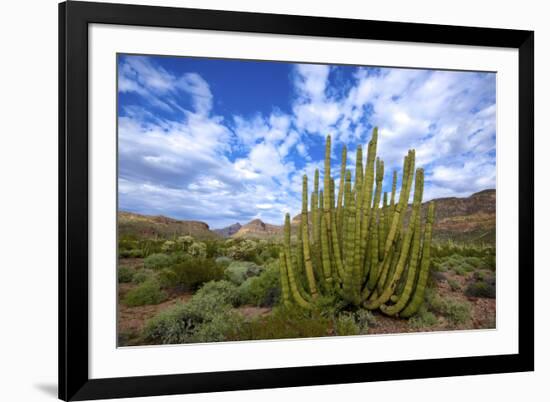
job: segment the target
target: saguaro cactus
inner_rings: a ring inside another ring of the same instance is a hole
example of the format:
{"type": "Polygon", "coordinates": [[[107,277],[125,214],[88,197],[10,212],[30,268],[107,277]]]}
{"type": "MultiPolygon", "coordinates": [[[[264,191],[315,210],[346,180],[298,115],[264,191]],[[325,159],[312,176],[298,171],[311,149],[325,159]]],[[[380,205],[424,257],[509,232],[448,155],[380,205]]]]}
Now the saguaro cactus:
{"type": "Polygon", "coordinates": [[[393,171],[391,193],[383,192],[384,162],[376,156],[378,132],[376,127],[368,144],[366,161],[364,165],[362,148],[358,146],[354,179],[351,171],[346,170],[347,148],[343,147],[338,191],[334,191],[336,181],[331,175],[331,136],[326,137],[323,188],[319,187],[319,171],[316,169],[310,206],[312,229],[310,234],[308,203],[308,176],[303,177],[301,220],[296,245],[291,244],[291,227],[289,214],[285,215],[284,245],[280,257],[280,267],[282,298],[285,305],[289,306],[294,303],[305,308],[314,308],[318,294],[328,293],[340,298],[347,303],[369,309],[379,309],[387,315],[406,317],[415,314],[422,302],[429,270],[432,226],[434,217],[434,204],[429,206],[424,232],[422,232],[421,210],[424,180],[424,172],[422,168],[415,169],[415,150],[410,150],[404,158],[401,185],[397,202],[397,171],[393,171]],[[414,194],[412,207],[408,203],[414,181],[414,194]],[[404,224],[408,213],[408,224],[404,224]]]}

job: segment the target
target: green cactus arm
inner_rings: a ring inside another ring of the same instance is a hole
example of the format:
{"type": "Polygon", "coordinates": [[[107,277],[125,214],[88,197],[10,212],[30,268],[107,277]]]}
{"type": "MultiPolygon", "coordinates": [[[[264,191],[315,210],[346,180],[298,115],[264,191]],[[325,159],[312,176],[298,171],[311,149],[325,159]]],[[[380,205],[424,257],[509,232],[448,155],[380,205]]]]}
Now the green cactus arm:
{"type": "Polygon", "coordinates": [[[289,285],[289,281],[286,264],[285,256],[283,250],[279,254],[279,262],[280,274],[281,290],[283,302],[286,307],[291,305],[289,285]]]}
{"type": "Polygon", "coordinates": [[[302,295],[298,281],[292,264],[290,243],[291,235],[290,216],[288,213],[285,215],[284,234],[283,238],[284,242],[283,246],[284,258],[285,256],[286,269],[288,276],[291,294],[297,303],[304,308],[308,308],[309,304],[302,295]]]}
{"type": "Polygon", "coordinates": [[[331,179],[331,166],[330,162],[331,148],[331,137],[329,134],[326,139],[325,149],[324,172],[324,201],[323,199],[324,206],[324,210],[325,218],[327,221],[328,230],[330,231],[330,221],[331,195],[330,187],[331,179]]]}
{"type": "Polygon", "coordinates": [[[378,249],[379,258],[382,258],[384,250],[384,245],[386,237],[388,220],[387,219],[388,213],[387,208],[388,210],[387,197],[387,192],[384,192],[382,209],[381,210],[379,222],[379,251],[378,249]]]}
{"type": "Polygon", "coordinates": [[[312,238],[313,236],[312,242],[313,244],[317,244],[318,236],[317,232],[318,232],[317,222],[316,218],[317,214],[318,196],[318,194],[314,191],[311,195],[311,206],[310,206],[312,222],[312,238]]]}
{"type": "Polygon", "coordinates": [[[343,202],[345,182],[346,169],[347,157],[347,147],[344,145],[342,150],[341,167],[339,182],[338,194],[337,203],[337,224],[338,238],[340,246],[342,246],[343,238],[342,239],[343,216],[343,202]]]}
{"type": "Polygon", "coordinates": [[[389,280],[384,289],[377,299],[366,303],[366,307],[369,309],[374,309],[379,307],[388,301],[392,295],[405,267],[407,259],[409,255],[409,251],[415,227],[416,217],[419,213],[422,198],[424,179],[423,169],[419,168],[416,172],[415,187],[414,198],[411,219],[405,234],[398,261],[395,271],[389,280]]]}
{"type": "Polygon", "coordinates": [[[355,185],[354,183],[355,188],[361,188],[361,187],[363,180],[363,170],[362,159],[363,161],[362,146],[360,145],[359,144],[356,150],[356,160],[355,181],[355,185]]]}
{"type": "Polygon", "coordinates": [[[317,291],[310,250],[309,235],[308,203],[307,201],[308,197],[307,175],[303,175],[302,207],[301,226],[302,232],[303,252],[304,262],[307,280],[311,296],[314,300],[317,296],[317,291]]]}
{"type": "Polygon", "coordinates": [[[367,158],[364,178],[364,182],[362,187],[363,193],[360,200],[362,205],[360,228],[360,246],[359,251],[360,255],[359,259],[362,268],[366,258],[369,225],[373,188],[373,186],[375,179],[374,173],[377,148],[378,128],[374,127],[371,140],[369,141],[367,153],[367,158]]]}
{"type": "Polygon", "coordinates": [[[355,284],[355,274],[354,270],[355,266],[355,217],[356,217],[355,210],[355,201],[353,197],[350,197],[350,205],[346,208],[347,220],[348,221],[346,226],[347,230],[345,242],[346,249],[345,252],[346,259],[345,264],[344,271],[343,290],[346,301],[356,303],[358,298],[357,291],[355,284]]]}
{"type": "Polygon", "coordinates": [[[413,242],[407,276],[403,290],[399,296],[393,295],[397,297],[393,300],[394,304],[390,306],[383,304],[385,305],[380,306],[380,310],[387,315],[394,316],[404,308],[408,302],[413,289],[416,273],[416,268],[419,261],[419,257],[421,233],[421,214],[417,212],[413,237],[413,242]]]}
{"type": "Polygon", "coordinates": [[[384,254],[378,270],[380,286],[381,288],[386,280],[390,266],[390,262],[389,253],[403,223],[403,220],[408,202],[413,174],[414,170],[414,154],[409,151],[408,155],[404,157],[403,169],[402,184],[398,202],[395,206],[392,216],[390,225],[384,248],[384,254]]]}
{"type": "MultiPolygon", "coordinates": [[[[336,272],[339,278],[343,278],[344,274],[344,270],[343,266],[342,255],[338,238],[338,233],[336,223],[336,219],[332,219],[331,222],[332,230],[331,232],[332,236],[332,240],[331,244],[332,244],[333,255],[336,267],[336,272]]],[[[330,243],[328,238],[327,239],[327,243],[330,243]]],[[[326,235],[328,236],[328,231],[326,235]]]]}
{"type": "Polygon", "coordinates": [[[429,273],[432,235],[432,226],[434,221],[435,205],[433,201],[429,204],[428,211],[427,221],[424,235],[424,239],[422,247],[422,258],[416,286],[414,294],[406,308],[399,313],[399,317],[407,318],[416,313],[423,302],[425,289],[429,273]]]}

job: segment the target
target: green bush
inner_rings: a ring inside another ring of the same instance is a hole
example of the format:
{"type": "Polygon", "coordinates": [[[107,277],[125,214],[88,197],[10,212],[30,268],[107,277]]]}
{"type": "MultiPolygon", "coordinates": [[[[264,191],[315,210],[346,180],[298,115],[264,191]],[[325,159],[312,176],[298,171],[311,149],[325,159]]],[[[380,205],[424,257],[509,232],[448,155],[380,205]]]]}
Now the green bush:
{"type": "Polygon", "coordinates": [[[239,286],[239,297],[242,304],[249,304],[259,306],[273,306],[279,302],[281,290],[280,289],[280,278],[279,269],[276,264],[270,264],[259,276],[249,278],[239,286]]]}
{"type": "Polygon", "coordinates": [[[495,286],[485,281],[477,281],[469,284],[466,288],[464,292],[466,296],[474,297],[491,298],[496,298],[496,291],[495,286]]]}
{"type": "Polygon", "coordinates": [[[467,322],[471,315],[471,307],[469,302],[462,302],[449,298],[444,298],[434,292],[426,298],[429,309],[444,316],[453,324],[462,324],[467,322]]]}
{"type": "Polygon", "coordinates": [[[308,311],[293,307],[291,308],[279,307],[273,309],[270,315],[259,317],[250,321],[245,321],[237,328],[229,332],[227,340],[255,340],[318,337],[329,335],[332,326],[331,319],[322,316],[318,311],[308,311]]]}
{"type": "Polygon", "coordinates": [[[119,250],[119,255],[118,253],[119,258],[143,258],[144,256],[143,251],[139,249],[127,249],[125,250],[119,250]]]}
{"type": "Polygon", "coordinates": [[[224,269],[228,267],[233,261],[231,258],[224,256],[220,256],[222,257],[217,257],[215,260],[216,263],[224,268],[224,269]]]}
{"type": "Polygon", "coordinates": [[[415,329],[428,328],[433,326],[438,323],[437,317],[431,312],[427,310],[424,305],[419,308],[418,312],[412,317],[408,319],[408,323],[411,328],[415,329]]]}
{"type": "Polygon", "coordinates": [[[461,302],[450,299],[445,299],[445,316],[449,319],[451,323],[456,325],[466,323],[470,319],[471,315],[471,308],[469,303],[465,302],[461,302]]]}
{"type": "Polygon", "coordinates": [[[259,275],[262,269],[262,268],[258,266],[252,262],[240,261],[235,261],[230,264],[225,270],[225,277],[235,284],[239,285],[246,281],[248,278],[259,275]]]}
{"type": "Polygon", "coordinates": [[[238,288],[233,283],[223,280],[218,281],[212,281],[204,284],[195,294],[192,299],[194,303],[201,304],[203,308],[208,309],[213,306],[214,307],[219,304],[226,305],[237,306],[239,302],[238,288]]]}
{"type": "Polygon", "coordinates": [[[127,266],[120,266],[119,265],[117,275],[119,284],[120,283],[127,283],[132,282],[133,277],[135,272],[135,270],[127,266]]]}
{"type": "Polygon", "coordinates": [[[160,270],[164,268],[168,267],[174,263],[174,259],[170,256],[166,254],[160,253],[155,253],[157,254],[152,254],[144,259],[144,264],[145,268],[155,270],[160,270]]]}
{"type": "Polygon", "coordinates": [[[171,269],[176,276],[175,283],[190,290],[195,290],[204,283],[214,280],[219,280],[223,278],[223,267],[216,264],[214,260],[206,258],[186,258],[180,262],[172,266],[171,269]]]}
{"type": "Polygon", "coordinates": [[[154,272],[148,269],[138,269],[134,274],[132,280],[133,283],[138,284],[144,283],[144,282],[153,278],[154,278],[154,272]]]}
{"type": "Polygon", "coordinates": [[[176,274],[172,269],[168,268],[163,268],[157,275],[160,285],[163,288],[172,288],[177,286],[178,284],[178,278],[176,274]]]}
{"type": "Polygon", "coordinates": [[[461,287],[460,283],[458,281],[449,278],[447,281],[452,291],[456,291],[460,289],[461,287]]]}
{"type": "Polygon", "coordinates": [[[251,260],[256,256],[258,245],[256,241],[248,239],[242,240],[229,239],[226,241],[226,245],[229,246],[226,250],[225,255],[235,260],[251,260]]]}
{"type": "Polygon", "coordinates": [[[145,305],[156,304],[160,303],[166,299],[166,294],[161,290],[158,282],[154,280],[148,280],[128,292],[123,300],[123,303],[131,307],[145,305]]]}
{"type": "Polygon", "coordinates": [[[369,327],[376,327],[377,323],[377,319],[375,315],[371,311],[367,310],[357,310],[355,313],[355,319],[360,328],[361,334],[367,334],[369,327]]]}
{"type": "Polygon", "coordinates": [[[360,330],[354,319],[353,315],[349,313],[342,313],[335,318],[334,327],[335,333],[337,336],[358,335],[360,334],[360,330]]]}
{"type": "Polygon", "coordinates": [[[212,319],[204,322],[196,328],[193,337],[193,342],[218,342],[225,341],[229,332],[234,331],[238,331],[244,324],[244,318],[240,314],[228,311],[226,313],[213,315],[212,319]]]}
{"type": "Polygon", "coordinates": [[[213,342],[225,340],[228,332],[239,330],[242,320],[241,316],[230,311],[231,305],[237,302],[237,290],[236,286],[227,281],[207,282],[186,304],[178,303],[174,307],[160,313],[148,322],[144,328],[143,335],[146,340],[160,342],[165,344],[203,342],[213,342]]]}

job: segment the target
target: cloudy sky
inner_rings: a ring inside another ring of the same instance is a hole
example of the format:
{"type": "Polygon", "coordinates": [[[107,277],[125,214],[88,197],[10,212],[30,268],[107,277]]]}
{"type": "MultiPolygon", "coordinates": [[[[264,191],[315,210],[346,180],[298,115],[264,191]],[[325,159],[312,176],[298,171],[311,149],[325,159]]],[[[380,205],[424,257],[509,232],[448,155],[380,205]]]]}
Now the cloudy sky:
{"type": "MultiPolygon", "coordinates": [[[[400,170],[403,157],[409,148],[416,148],[417,166],[424,167],[426,176],[424,200],[448,196],[467,196],[474,192],[495,187],[496,117],[496,76],[492,73],[459,72],[415,69],[383,68],[188,58],[119,55],[118,64],[119,210],[205,221],[212,229],[257,218],[269,223],[281,224],[285,213],[297,214],[300,208],[301,178],[305,172],[311,178],[316,167],[323,173],[324,139],[330,133],[333,141],[332,166],[339,166],[342,145],[348,145],[348,166],[355,167],[355,148],[361,143],[365,150],[374,125],[379,127],[378,155],[385,161],[385,190],[390,189],[392,169],[400,170]]],[[[338,183],[339,169],[333,169],[333,175],[338,183]]]]}

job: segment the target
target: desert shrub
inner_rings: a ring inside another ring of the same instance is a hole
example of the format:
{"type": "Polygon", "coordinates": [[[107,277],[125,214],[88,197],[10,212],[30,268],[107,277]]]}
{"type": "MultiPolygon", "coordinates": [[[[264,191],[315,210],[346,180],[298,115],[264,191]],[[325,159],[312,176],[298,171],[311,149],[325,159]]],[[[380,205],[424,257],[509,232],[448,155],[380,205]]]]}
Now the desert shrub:
{"type": "Polygon", "coordinates": [[[209,258],[214,258],[218,256],[222,253],[221,248],[220,242],[216,240],[209,240],[204,242],[206,246],[206,257],[209,258]]]}
{"type": "Polygon", "coordinates": [[[187,248],[186,252],[191,256],[196,257],[200,257],[205,258],[207,254],[207,248],[205,243],[201,242],[194,242],[187,248]]]}
{"type": "Polygon", "coordinates": [[[224,305],[230,305],[235,306],[239,304],[238,287],[229,281],[222,280],[218,281],[212,281],[204,284],[195,294],[192,299],[195,304],[202,304],[204,308],[214,307],[219,304],[224,305]]]}
{"type": "Polygon", "coordinates": [[[213,315],[211,320],[206,321],[197,327],[193,335],[193,342],[220,342],[226,340],[227,334],[234,330],[238,331],[244,323],[244,318],[238,313],[227,311],[226,313],[213,315]]]}
{"type": "Polygon", "coordinates": [[[237,328],[229,332],[227,340],[243,340],[282,339],[312,337],[319,337],[328,335],[331,329],[331,320],[321,315],[316,311],[308,311],[294,307],[290,308],[282,307],[272,309],[272,314],[244,322],[237,328]]]}
{"type": "Polygon", "coordinates": [[[437,317],[431,312],[427,310],[424,305],[419,308],[418,312],[412,317],[408,319],[408,323],[411,328],[415,329],[428,328],[433,326],[438,323],[437,317]]]}
{"type": "Polygon", "coordinates": [[[119,258],[143,258],[144,256],[143,251],[140,249],[127,249],[125,250],[119,250],[119,255],[118,253],[119,258]]]}
{"type": "Polygon", "coordinates": [[[144,259],[144,267],[148,269],[157,270],[168,267],[173,264],[174,260],[171,256],[163,253],[156,253],[152,254],[144,259]]]}
{"type": "Polygon", "coordinates": [[[213,342],[225,340],[228,332],[239,330],[242,320],[241,316],[231,311],[231,305],[237,301],[237,290],[236,286],[226,281],[219,281],[206,283],[186,304],[180,303],[169,309],[162,312],[150,320],[146,325],[143,332],[144,339],[151,341],[160,342],[165,344],[203,342],[213,342]]]}
{"type": "Polygon", "coordinates": [[[193,244],[194,240],[192,236],[186,235],[184,236],[179,236],[176,240],[175,242],[179,249],[184,250],[185,250],[190,246],[193,244]]]}
{"type": "Polygon", "coordinates": [[[253,262],[235,261],[230,264],[225,270],[225,277],[235,284],[239,285],[249,278],[259,275],[262,269],[253,262]]]}
{"type": "Polygon", "coordinates": [[[451,324],[463,324],[469,320],[471,313],[471,305],[467,302],[462,302],[449,298],[444,298],[435,293],[433,293],[427,300],[429,309],[444,316],[449,320],[451,324]]]}
{"type": "Polygon", "coordinates": [[[224,256],[220,256],[222,257],[217,257],[215,260],[216,263],[224,268],[224,269],[228,267],[233,261],[231,258],[224,256]]]}
{"type": "Polygon", "coordinates": [[[493,252],[484,256],[482,259],[483,261],[483,267],[490,270],[495,271],[496,267],[496,253],[493,252]]]}
{"type": "Polygon", "coordinates": [[[154,304],[158,304],[166,299],[166,295],[160,288],[160,284],[156,281],[151,279],[144,282],[135,288],[128,292],[123,300],[123,303],[130,307],[137,306],[154,304]]]}
{"type": "Polygon", "coordinates": [[[469,303],[465,302],[460,302],[455,300],[449,299],[445,299],[444,304],[444,313],[447,318],[451,323],[456,325],[466,323],[470,319],[471,313],[471,308],[469,303]]]}
{"type": "Polygon", "coordinates": [[[248,239],[242,240],[229,239],[225,244],[230,246],[225,251],[226,256],[236,260],[249,260],[255,257],[257,250],[258,244],[256,241],[248,239]]]}
{"type": "Polygon", "coordinates": [[[460,289],[461,287],[460,283],[458,281],[449,278],[447,281],[452,291],[456,291],[460,289]]]}
{"type": "Polygon", "coordinates": [[[370,325],[374,326],[376,322],[374,315],[369,310],[358,310],[354,312],[343,312],[337,315],[334,321],[334,328],[335,334],[340,336],[349,335],[362,335],[367,334],[370,325]]]}
{"type": "Polygon", "coordinates": [[[464,291],[464,295],[472,297],[493,298],[497,297],[496,296],[496,291],[495,286],[486,281],[477,281],[469,284],[464,291]]]}
{"type": "Polygon", "coordinates": [[[205,318],[201,312],[189,303],[177,303],[174,307],[164,310],[148,321],[143,331],[143,338],[148,341],[159,342],[165,344],[183,343],[192,342],[194,333],[198,327],[204,322],[205,318]]]}
{"type": "Polygon", "coordinates": [[[214,260],[206,258],[191,258],[189,257],[184,259],[170,268],[176,276],[175,283],[190,290],[195,290],[204,283],[214,280],[219,280],[223,278],[223,268],[216,264],[214,260]]]}
{"type": "Polygon", "coordinates": [[[120,283],[127,283],[132,282],[133,277],[135,270],[127,266],[119,266],[118,268],[117,275],[119,284],[120,283]]]}
{"type": "Polygon", "coordinates": [[[464,276],[466,275],[468,271],[462,266],[457,266],[453,268],[454,271],[457,275],[464,276]]]}
{"type": "Polygon", "coordinates": [[[377,319],[375,315],[371,311],[367,310],[360,310],[355,311],[355,319],[360,328],[361,334],[366,334],[369,327],[376,327],[377,323],[377,319]]]}
{"type": "Polygon", "coordinates": [[[335,318],[334,326],[335,334],[338,336],[355,335],[359,335],[360,331],[358,326],[355,321],[353,315],[349,313],[343,313],[335,318]]]}
{"type": "Polygon", "coordinates": [[[175,241],[171,240],[168,240],[164,242],[161,247],[161,251],[164,253],[168,253],[173,252],[177,250],[177,244],[175,241]]]}
{"type": "Polygon", "coordinates": [[[163,288],[172,288],[177,286],[178,284],[178,279],[176,274],[172,269],[168,268],[164,268],[157,274],[157,278],[162,289],[163,288]]]}
{"type": "Polygon", "coordinates": [[[152,270],[146,269],[138,269],[134,274],[132,280],[133,283],[140,284],[154,277],[154,273],[152,270]]]}
{"type": "Polygon", "coordinates": [[[244,304],[250,304],[258,306],[273,306],[278,303],[280,296],[280,277],[279,270],[275,263],[265,269],[259,276],[249,278],[239,286],[239,297],[243,305],[244,304]]]}

